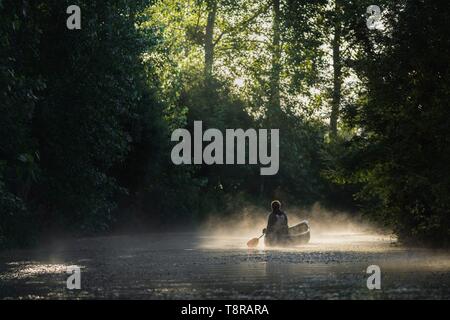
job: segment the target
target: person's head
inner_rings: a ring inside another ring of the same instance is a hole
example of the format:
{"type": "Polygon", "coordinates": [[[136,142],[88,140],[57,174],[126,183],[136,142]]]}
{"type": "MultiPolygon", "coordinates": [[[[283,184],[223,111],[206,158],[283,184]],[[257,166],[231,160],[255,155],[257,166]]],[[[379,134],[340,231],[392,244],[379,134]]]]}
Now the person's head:
{"type": "Polygon", "coordinates": [[[271,205],[272,211],[279,211],[281,207],[281,205],[280,201],[276,200],[275,200],[271,202],[271,205]]]}

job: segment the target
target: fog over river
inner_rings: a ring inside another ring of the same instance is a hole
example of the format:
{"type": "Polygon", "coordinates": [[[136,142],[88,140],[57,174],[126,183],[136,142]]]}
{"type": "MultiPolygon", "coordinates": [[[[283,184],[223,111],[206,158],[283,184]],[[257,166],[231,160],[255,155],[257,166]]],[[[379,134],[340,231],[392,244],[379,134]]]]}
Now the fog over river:
{"type": "Polygon", "coordinates": [[[432,251],[424,249],[403,247],[395,243],[394,239],[387,236],[357,232],[332,232],[313,235],[310,244],[301,247],[278,249],[265,249],[262,243],[257,249],[246,249],[247,234],[225,236],[220,233],[169,233],[87,238],[54,243],[36,249],[7,251],[0,253],[0,299],[84,299],[88,298],[151,299],[368,299],[391,298],[395,299],[426,298],[450,299],[450,254],[445,251],[432,251]],[[81,289],[71,291],[66,288],[66,267],[74,264],[81,268],[81,289]],[[366,284],[368,276],[366,270],[369,265],[378,265],[381,269],[381,290],[369,290],[366,284]]]}

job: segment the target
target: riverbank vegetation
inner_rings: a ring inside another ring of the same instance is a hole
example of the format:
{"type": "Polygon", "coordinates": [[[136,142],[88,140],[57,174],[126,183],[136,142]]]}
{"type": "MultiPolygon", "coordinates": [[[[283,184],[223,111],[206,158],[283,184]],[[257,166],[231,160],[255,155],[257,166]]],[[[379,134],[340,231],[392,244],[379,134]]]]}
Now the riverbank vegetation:
{"type": "Polygon", "coordinates": [[[446,3],[408,0],[396,1],[378,0],[376,4],[382,9],[379,28],[369,28],[367,8],[374,1],[312,0],[146,0],[74,1],[48,0],[26,1],[0,0],[0,247],[29,245],[52,233],[95,234],[116,230],[126,225],[165,229],[177,226],[195,226],[211,214],[227,215],[248,204],[265,206],[274,198],[279,198],[288,206],[308,207],[318,202],[329,209],[365,213],[367,218],[393,229],[401,240],[422,244],[444,246],[450,241],[450,153],[449,138],[450,64],[449,7],[446,3]],[[259,166],[245,165],[236,166],[174,165],[170,158],[170,133],[177,128],[193,129],[194,120],[202,120],[204,128],[275,128],[280,129],[280,167],[277,176],[260,176],[259,166]],[[74,3],[81,8],[81,30],[68,30],[66,8],[74,3]]]}

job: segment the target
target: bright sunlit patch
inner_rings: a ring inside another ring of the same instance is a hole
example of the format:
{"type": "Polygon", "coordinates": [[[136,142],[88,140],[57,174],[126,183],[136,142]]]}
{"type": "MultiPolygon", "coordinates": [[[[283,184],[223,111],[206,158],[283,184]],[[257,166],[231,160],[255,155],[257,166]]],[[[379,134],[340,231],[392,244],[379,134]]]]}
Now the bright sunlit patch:
{"type": "Polygon", "coordinates": [[[383,242],[390,241],[391,237],[377,234],[367,233],[343,232],[331,232],[329,233],[325,233],[317,235],[312,235],[310,243],[315,244],[344,244],[355,243],[355,244],[363,242],[383,242]]]}
{"type": "Polygon", "coordinates": [[[16,267],[6,273],[0,275],[0,280],[22,279],[31,278],[39,275],[50,274],[62,274],[66,273],[67,267],[70,265],[60,264],[43,264],[31,263],[27,262],[25,263],[17,262],[13,262],[8,264],[16,267]]]}
{"type": "Polygon", "coordinates": [[[234,80],[234,84],[238,87],[240,88],[244,87],[245,83],[245,80],[242,78],[237,78],[234,80]]]}
{"type": "Polygon", "coordinates": [[[330,251],[373,251],[385,250],[392,242],[392,238],[388,236],[366,233],[332,233],[328,234],[323,234],[312,236],[311,240],[308,244],[295,246],[279,247],[265,247],[264,242],[264,238],[260,239],[257,246],[253,248],[248,248],[246,244],[250,237],[242,237],[218,235],[203,236],[199,248],[204,249],[235,250],[247,250],[255,253],[259,251],[275,250],[278,251],[319,251],[323,252],[330,251]]]}

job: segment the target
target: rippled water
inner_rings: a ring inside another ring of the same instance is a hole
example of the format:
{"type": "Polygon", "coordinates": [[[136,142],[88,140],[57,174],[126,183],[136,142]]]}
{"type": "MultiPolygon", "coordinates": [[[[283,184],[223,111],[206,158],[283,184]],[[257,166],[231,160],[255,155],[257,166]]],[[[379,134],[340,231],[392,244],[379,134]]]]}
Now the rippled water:
{"type": "Polygon", "coordinates": [[[206,298],[261,299],[322,299],[435,298],[450,299],[450,254],[445,251],[434,251],[396,246],[392,238],[361,233],[339,233],[314,236],[309,244],[301,247],[266,249],[262,244],[255,250],[246,249],[247,236],[226,237],[201,234],[177,233],[91,238],[58,243],[35,250],[21,250],[0,253],[0,298],[29,299],[127,298],[134,299],[201,299],[206,298]],[[70,265],[81,266],[81,291],[66,290],[66,268],[70,265]],[[368,290],[366,268],[374,264],[380,266],[382,274],[382,290],[368,290]]]}

